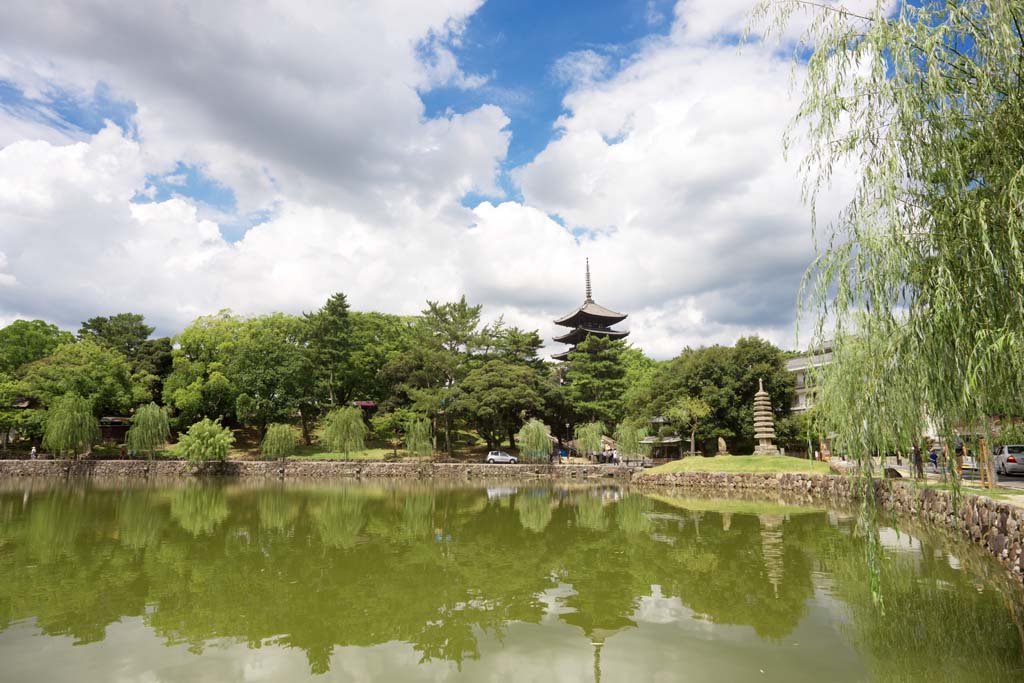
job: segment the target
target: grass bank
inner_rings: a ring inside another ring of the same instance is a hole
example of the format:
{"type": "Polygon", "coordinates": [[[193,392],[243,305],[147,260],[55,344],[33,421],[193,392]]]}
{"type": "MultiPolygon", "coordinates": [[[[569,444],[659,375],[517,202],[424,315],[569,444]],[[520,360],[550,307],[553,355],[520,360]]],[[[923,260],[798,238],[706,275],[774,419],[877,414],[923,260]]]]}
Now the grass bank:
{"type": "Polygon", "coordinates": [[[645,475],[687,472],[756,473],[795,473],[828,474],[830,470],[827,463],[778,455],[764,456],[745,456],[688,457],[680,460],[673,461],[645,471],[645,475]]]}

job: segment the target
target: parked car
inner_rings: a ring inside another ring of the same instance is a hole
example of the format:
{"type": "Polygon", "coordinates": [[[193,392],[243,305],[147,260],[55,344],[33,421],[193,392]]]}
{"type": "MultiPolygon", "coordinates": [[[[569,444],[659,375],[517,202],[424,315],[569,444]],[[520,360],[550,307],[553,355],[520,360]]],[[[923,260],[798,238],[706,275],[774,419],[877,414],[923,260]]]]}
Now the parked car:
{"type": "Polygon", "coordinates": [[[505,464],[517,464],[517,458],[503,451],[490,451],[487,455],[486,462],[492,464],[498,463],[505,464]]]}
{"type": "Polygon", "coordinates": [[[1024,473],[1024,445],[1004,445],[996,448],[993,454],[994,461],[997,472],[1004,475],[1024,473]]]}

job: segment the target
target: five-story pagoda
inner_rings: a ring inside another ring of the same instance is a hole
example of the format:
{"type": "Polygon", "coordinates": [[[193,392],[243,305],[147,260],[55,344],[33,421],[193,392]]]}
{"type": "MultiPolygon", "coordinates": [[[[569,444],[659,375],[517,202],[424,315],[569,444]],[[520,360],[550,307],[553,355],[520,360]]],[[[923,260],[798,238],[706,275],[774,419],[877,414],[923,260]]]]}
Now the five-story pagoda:
{"type": "Polygon", "coordinates": [[[572,328],[569,332],[560,336],[554,337],[554,341],[571,345],[570,349],[551,357],[557,360],[567,360],[570,352],[589,335],[593,335],[618,339],[624,338],[630,332],[621,330],[611,329],[613,325],[625,319],[628,316],[611,310],[593,302],[589,266],[589,259],[587,259],[586,268],[586,297],[584,302],[581,306],[570,313],[554,321],[557,325],[572,328]]]}

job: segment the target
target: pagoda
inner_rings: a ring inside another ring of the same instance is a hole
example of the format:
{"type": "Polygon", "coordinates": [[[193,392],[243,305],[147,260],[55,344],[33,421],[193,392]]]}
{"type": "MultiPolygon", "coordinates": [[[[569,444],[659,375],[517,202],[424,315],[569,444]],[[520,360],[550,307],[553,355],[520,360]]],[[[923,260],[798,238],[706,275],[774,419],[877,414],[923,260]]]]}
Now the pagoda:
{"type": "Polygon", "coordinates": [[[769,393],[763,389],[763,381],[759,378],[759,389],[755,394],[753,411],[755,436],[757,443],[755,447],[755,455],[768,455],[779,454],[779,451],[772,441],[777,437],[774,430],[774,422],[769,393]]]}
{"type": "Polygon", "coordinates": [[[589,259],[586,261],[586,298],[582,305],[570,313],[554,321],[558,325],[572,329],[564,335],[554,337],[554,341],[571,345],[570,349],[552,356],[556,360],[567,360],[570,352],[589,335],[593,335],[615,339],[625,338],[630,332],[615,329],[611,327],[628,316],[611,310],[593,302],[589,266],[589,259]]]}

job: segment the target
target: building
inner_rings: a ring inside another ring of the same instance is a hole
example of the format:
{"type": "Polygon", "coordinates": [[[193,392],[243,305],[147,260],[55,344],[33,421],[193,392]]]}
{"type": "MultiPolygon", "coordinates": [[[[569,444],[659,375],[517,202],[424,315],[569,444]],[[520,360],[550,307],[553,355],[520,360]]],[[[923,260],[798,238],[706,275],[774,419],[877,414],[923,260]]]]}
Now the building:
{"type": "Polygon", "coordinates": [[[565,361],[572,350],[588,336],[593,335],[615,339],[620,339],[629,335],[628,331],[612,329],[612,326],[627,318],[626,314],[617,313],[598,304],[593,300],[589,267],[589,259],[587,259],[586,274],[585,300],[582,305],[570,313],[554,321],[557,325],[570,328],[570,332],[554,337],[554,341],[570,345],[569,349],[551,357],[555,359],[565,361]]]}
{"type": "Polygon", "coordinates": [[[832,362],[833,354],[831,344],[826,344],[820,353],[810,354],[791,359],[785,363],[787,371],[794,374],[795,386],[793,401],[790,407],[790,413],[803,413],[815,404],[817,388],[815,384],[816,380],[813,375],[813,369],[822,367],[832,362]]]}

